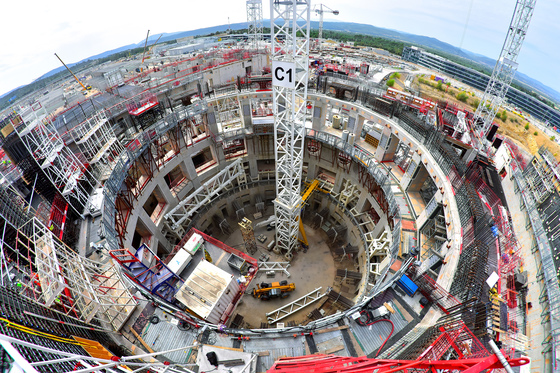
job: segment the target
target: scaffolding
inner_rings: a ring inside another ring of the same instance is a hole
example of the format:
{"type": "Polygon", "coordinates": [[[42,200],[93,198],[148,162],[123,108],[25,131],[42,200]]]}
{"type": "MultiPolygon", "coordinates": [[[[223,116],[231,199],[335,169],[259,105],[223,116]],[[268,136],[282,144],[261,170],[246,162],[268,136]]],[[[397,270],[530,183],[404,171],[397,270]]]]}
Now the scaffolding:
{"type": "Polygon", "coordinates": [[[51,230],[45,226],[37,218],[33,218],[16,230],[16,240],[6,241],[2,246],[1,266],[16,285],[15,288],[19,294],[41,305],[52,308],[68,316],[88,323],[93,322],[99,325],[108,322],[117,332],[122,327],[136,307],[136,302],[123,282],[117,271],[110,261],[98,262],[83,257],[74,252],[55,236],[51,230]]]}
{"type": "Polygon", "coordinates": [[[193,373],[188,368],[194,367],[195,364],[159,361],[152,358],[178,351],[190,351],[194,346],[186,346],[169,350],[136,355],[117,357],[107,351],[103,346],[92,341],[79,338],[72,339],[68,338],[57,338],[56,342],[50,341],[46,343],[48,347],[16,338],[0,334],[0,349],[7,352],[15,362],[13,368],[29,373],[37,373],[45,370],[41,367],[45,366],[61,372],[65,371],[69,372],[74,371],[117,373],[125,370],[138,372],[143,371],[151,371],[159,373],[167,372],[172,373],[193,373]]]}
{"type": "Polygon", "coordinates": [[[551,172],[547,172],[544,167],[539,158],[534,157],[523,171],[524,176],[527,182],[529,188],[533,194],[536,202],[540,205],[548,198],[555,189],[554,182],[554,176],[551,172]]]}
{"type": "Polygon", "coordinates": [[[240,227],[241,232],[245,247],[248,253],[252,255],[257,251],[257,246],[253,228],[252,223],[249,219],[243,218],[238,224],[240,227]]]}
{"type": "Polygon", "coordinates": [[[236,86],[228,86],[223,88],[214,90],[216,100],[217,118],[220,134],[239,129],[244,127],[243,125],[241,113],[241,108],[236,86]]]}
{"type": "Polygon", "coordinates": [[[522,195],[523,205],[526,211],[535,238],[536,248],[540,254],[542,266],[541,271],[545,284],[545,291],[541,296],[541,302],[548,301],[548,307],[545,307],[542,317],[544,322],[550,322],[551,333],[545,340],[547,347],[543,352],[552,354],[552,363],[553,369],[557,370],[560,364],[560,287],[557,276],[557,269],[554,262],[552,247],[542,220],[539,214],[536,198],[540,193],[535,194],[526,179],[523,171],[514,157],[513,151],[508,146],[508,150],[513,159],[511,165],[516,186],[515,192],[522,195]]]}
{"type": "Polygon", "coordinates": [[[121,153],[124,148],[116,137],[107,117],[105,111],[101,110],[94,115],[70,130],[70,135],[85,158],[86,162],[96,167],[101,175],[106,174],[110,169],[115,160],[117,155],[121,153]]]}
{"type": "Polygon", "coordinates": [[[80,217],[84,213],[88,205],[90,194],[98,183],[88,169],[89,164],[85,160],[82,154],[75,154],[69,149],[53,127],[52,123],[48,117],[41,118],[35,114],[35,119],[31,122],[26,122],[20,118],[20,124],[14,128],[28,151],[53,185],[80,217]]]}

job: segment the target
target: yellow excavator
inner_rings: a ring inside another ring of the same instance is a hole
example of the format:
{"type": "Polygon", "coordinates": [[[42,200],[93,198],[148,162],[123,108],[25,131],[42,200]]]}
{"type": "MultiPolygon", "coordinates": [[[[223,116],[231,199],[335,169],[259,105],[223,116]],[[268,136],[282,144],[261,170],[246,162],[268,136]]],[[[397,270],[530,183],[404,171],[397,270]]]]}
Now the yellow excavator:
{"type": "Polygon", "coordinates": [[[294,291],[296,288],[294,283],[289,283],[285,280],[279,282],[265,283],[257,284],[257,287],[253,289],[252,293],[253,297],[258,298],[262,300],[269,300],[275,298],[286,298],[289,294],[289,292],[294,291]]]}

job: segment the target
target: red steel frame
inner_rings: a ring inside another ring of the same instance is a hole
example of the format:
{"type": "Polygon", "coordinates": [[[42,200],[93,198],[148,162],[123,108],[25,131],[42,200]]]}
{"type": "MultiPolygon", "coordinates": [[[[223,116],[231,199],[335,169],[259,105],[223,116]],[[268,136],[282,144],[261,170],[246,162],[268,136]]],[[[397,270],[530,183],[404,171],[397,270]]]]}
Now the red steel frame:
{"type": "Polygon", "coordinates": [[[49,220],[47,226],[53,233],[56,236],[62,241],[69,204],[61,197],[59,193],[56,193],[51,206],[49,220]]]}
{"type": "MultiPolygon", "coordinates": [[[[357,358],[332,355],[317,354],[304,356],[279,358],[267,373],[293,373],[304,372],[327,373],[369,373],[373,372],[382,373],[402,372],[406,373],[419,372],[454,372],[477,373],[489,369],[498,369],[503,367],[496,354],[481,358],[471,358],[456,360],[405,360],[371,359],[364,357],[357,358]]],[[[513,367],[528,364],[529,358],[518,358],[514,359],[508,359],[508,363],[513,367]]]]}
{"type": "MultiPolygon", "coordinates": [[[[295,357],[286,357],[278,359],[267,373],[296,373],[300,372],[329,373],[368,373],[375,372],[379,373],[402,372],[406,373],[427,372],[460,372],[477,373],[489,369],[497,369],[504,368],[497,355],[491,354],[486,349],[462,321],[460,321],[438,328],[442,332],[438,337],[416,360],[371,359],[364,356],[360,357],[350,357],[319,354],[295,357]],[[454,360],[440,360],[451,349],[459,359],[454,360]]],[[[514,367],[529,364],[529,359],[525,357],[521,358],[506,358],[510,366],[514,367]]]]}

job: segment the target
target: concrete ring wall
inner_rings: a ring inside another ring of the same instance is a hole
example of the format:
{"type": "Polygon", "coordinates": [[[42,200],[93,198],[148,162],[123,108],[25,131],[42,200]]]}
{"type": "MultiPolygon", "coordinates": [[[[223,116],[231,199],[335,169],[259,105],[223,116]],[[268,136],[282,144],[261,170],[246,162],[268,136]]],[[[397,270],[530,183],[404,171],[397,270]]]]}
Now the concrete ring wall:
{"type": "MultiPolygon", "coordinates": [[[[377,121],[385,126],[384,133],[395,136],[401,140],[412,142],[419,151],[418,153],[437,186],[445,190],[446,221],[449,221],[448,230],[449,237],[452,237],[452,247],[446,259],[449,265],[445,265],[439,276],[449,277],[449,285],[452,279],[452,270],[458,259],[458,250],[453,250],[460,246],[461,238],[460,225],[452,223],[459,220],[451,185],[437,164],[427,151],[411,136],[390,119],[361,106],[320,95],[310,95],[310,100],[314,101],[316,105],[327,104],[348,108],[362,117],[361,124],[365,118],[377,121]]],[[[155,124],[156,136],[141,138],[141,146],[133,151],[127,149],[121,155],[111,175],[104,188],[104,197],[103,220],[108,243],[111,250],[120,248],[120,244],[116,238],[115,219],[115,198],[121,186],[132,163],[142,152],[148,148],[153,140],[158,138],[177,125],[177,120],[171,120],[167,118],[155,124]]],[[[307,138],[312,138],[344,151],[354,159],[356,163],[368,168],[381,186],[385,183],[383,178],[387,178],[370,153],[358,147],[349,145],[333,135],[314,130],[308,130],[307,138]]],[[[182,148],[180,155],[170,159],[157,173],[164,175],[181,164],[189,171],[189,165],[184,164],[186,157],[201,149],[213,145],[209,137],[188,148],[182,148]]],[[[162,185],[162,177],[153,177],[144,189],[136,205],[135,218],[129,219],[129,225],[137,221],[144,211],[141,207],[156,186],[160,186],[161,191],[168,189],[166,185],[162,185]]],[[[193,187],[186,188],[175,197],[165,192],[167,201],[178,201],[203,183],[205,179],[214,175],[209,172],[205,172],[199,177],[190,178],[193,187]]],[[[356,306],[344,313],[341,317],[355,311],[356,307],[363,304],[381,291],[380,286],[376,286],[365,298],[365,291],[361,290],[358,298],[362,300],[356,306]]],[[[392,212],[397,222],[393,233],[394,245],[400,245],[400,218],[397,210],[392,212]]],[[[349,227],[354,223],[351,213],[347,212],[344,223],[349,227]]],[[[267,93],[247,93],[253,98],[266,97],[267,93]]],[[[394,198],[390,188],[383,188],[387,199],[394,198]]],[[[147,216],[143,216],[142,221],[149,224],[152,220],[147,216]]],[[[319,325],[330,321],[322,319],[311,325],[319,325]]],[[[153,223],[154,234],[162,233],[153,223]]],[[[130,233],[126,239],[127,244],[131,242],[130,233]]],[[[156,238],[163,242],[167,241],[161,236],[156,238]]],[[[214,171],[219,171],[220,167],[213,167],[214,171]]],[[[375,198],[371,198],[372,206],[375,202],[375,198]]],[[[359,232],[364,242],[363,233],[359,232]]],[[[379,156],[377,151],[373,156],[379,156]]],[[[364,244],[362,253],[366,250],[364,244]]],[[[165,247],[170,251],[172,247],[165,247]]],[[[421,214],[417,220],[422,219],[421,214]]]]}

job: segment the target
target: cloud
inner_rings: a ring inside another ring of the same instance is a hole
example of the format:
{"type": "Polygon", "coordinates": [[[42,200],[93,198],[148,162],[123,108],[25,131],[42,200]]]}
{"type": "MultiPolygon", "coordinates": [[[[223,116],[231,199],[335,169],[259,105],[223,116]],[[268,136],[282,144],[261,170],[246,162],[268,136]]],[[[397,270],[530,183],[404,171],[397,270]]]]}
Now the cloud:
{"type": "MultiPolygon", "coordinates": [[[[8,68],[0,69],[0,94],[34,79],[52,69],[61,66],[53,54],[57,52],[65,62],[72,63],[99,53],[143,40],[149,28],[152,35],[164,32],[170,33],[223,24],[239,22],[246,21],[245,1],[215,0],[203,2],[155,3],[150,6],[112,0],[98,0],[93,3],[62,0],[52,0],[47,2],[25,2],[13,1],[3,4],[3,21],[0,25],[1,44],[0,65],[8,68]]],[[[329,8],[339,10],[341,15],[324,14],[326,18],[372,25],[432,37],[459,47],[466,24],[466,31],[462,48],[497,59],[502,46],[516,4],[510,0],[468,0],[459,2],[446,0],[403,0],[397,1],[365,0],[329,0],[326,4],[329,8]],[[467,13],[472,3],[470,18],[467,13]]],[[[560,32],[556,17],[560,12],[560,2],[543,0],[537,3],[526,41],[520,56],[520,70],[560,90],[560,80],[552,77],[560,52],[555,48],[560,32]]],[[[263,0],[263,18],[270,18],[269,1],[263,0]]],[[[318,20],[317,16],[312,13],[312,20],[318,20]]]]}

